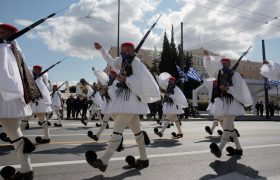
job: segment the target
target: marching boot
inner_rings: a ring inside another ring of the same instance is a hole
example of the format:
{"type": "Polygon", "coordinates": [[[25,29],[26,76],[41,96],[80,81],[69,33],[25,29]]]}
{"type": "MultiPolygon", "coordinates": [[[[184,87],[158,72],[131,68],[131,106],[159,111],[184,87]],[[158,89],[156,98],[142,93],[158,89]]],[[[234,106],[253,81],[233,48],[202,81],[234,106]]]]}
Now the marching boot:
{"type": "Polygon", "coordinates": [[[234,148],[230,146],[226,148],[226,152],[227,151],[229,156],[235,156],[233,155],[242,156],[243,154],[243,150],[241,149],[234,149],[234,148]]]}
{"type": "Polygon", "coordinates": [[[217,132],[221,137],[223,135],[223,131],[219,130],[217,130],[217,132]]]}
{"type": "Polygon", "coordinates": [[[1,171],[1,176],[2,176],[4,180],[32,180],[34,175],[34,171],[33,170],[28,172],[23,173],[19,172],[18,171],[17,173],[15,168],[10,166],[8,166],[4,167],[1,171]]]}
{"type": "Polygon", "coordinates": [[[131,168],[142,168],[140,169],[145,168],[147,168],[149,165],[149,160],[141,160],[139,159],[135,160],[135,157],[134,157],[130,155],[128,156],[127,156],[125,160],[131,168]]]}
{"type": "Polygon", "coordinates": [[[215,143],[211,143],[210,146],[211,153],[215,155],[216,157],[220,158],[222,153],[221,152],[217,144],[215,143]]]}
{"type": "Polygon", "coordinates": [[[99,140],[99,137],[95,136],[97,135],[94,135],[92,131],[88,131],[87,135],[88,133],[88,137],[89,137],[94,140],[97,141],[99,140]]]}
{"type": "Polygon", "coordinates": [[[160,133],[158,129],[159,128],[154,128],[154,133],[160,137],[162,137],[161,131],[160,133]]]}
{"type": "Polygon", "coordinates": [[[97,159],[97,156],[95,152],[91,150],[89,151],[87,151],[85,155],[86,156],[86,160],[88,163],[90,165],[95,168],[98,168],[100,171],[105,172],[107,168],[107,164],[106,166],[101,159],[97,159]]]}
{"type": "Polygon", "coordinates": [[[212,135],[213,133],[208,125],[207,127],[206,125],[205,130],[208,134],[212,135]]]}

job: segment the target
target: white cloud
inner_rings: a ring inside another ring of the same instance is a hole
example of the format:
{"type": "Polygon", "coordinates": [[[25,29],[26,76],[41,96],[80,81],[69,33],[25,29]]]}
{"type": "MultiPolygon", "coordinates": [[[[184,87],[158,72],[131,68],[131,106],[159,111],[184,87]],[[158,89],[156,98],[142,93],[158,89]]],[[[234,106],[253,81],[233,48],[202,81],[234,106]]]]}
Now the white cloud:
{"type": "MultiPolygon", "coordinates": [[[[278,20],[274,20],[265,25],[260,25],[270,18],[252,13],[248,13],[238,8],[246,9],[252,11],[271,16],[279,15],[280,1],[269,0],[263,1],[246,1],[237,8],[216,4],[211,1],[185,1],[188,3],[183,3],[179,0],[173,2],[182,6],[175,10],[168,7],[164,10],[158,7],[164,7],[165,1],[145,0],[137,1],[137,7],[134,0],[121,0],[121,26],[120,41],[131,41],[137,44],[150,26],[157,18],[161,12],[162,16],[155,29],[152,31],[144,45],[144,47],[152,48],[156,45],[159,50],[162,46],[163,33],[165,29],[170,37],[170,32],[171,24],[174,24],[175,35],[176,43],[180,42],[180,22],[184,21],[184,49],[191,49],[198,48],[202,46],[210,50],[233,57],[237,57],[252,44],[257,36],[263,38],[274,38],[280,36],[279,28],[270,24],[280,24],[278,20]],[[236,16],[226,14],[200,7],[202,6],[221,11],[225,11],[236,16]],[[239,32],[250,27],[256,27],[247,31],[239,32]]],[[[93,42],[97,41],[102,43],[106,49],[117,44],[117,1],[113,0],[99,1],[96,3],[91,15],[93,17],[116,25],[107,24],[93,19],[87,18],[80,20],[74,20],[77,18],[86,16],[91,9],[93,4],[93,0],[80,0],[79,2],[71,5],[64,16],[56,17],[49,20],[40,27],[29,35],[30,38],[40,38],[47,44],[50,50],[85,59],[94,58],[97,54],[93,47],[93,42]],[[43,29],[49,26],[56,28],[43,29]]],[[[222,2],[233,6],[237,5],[243,1],[234,2],[227,0],[222,2]]],[[[17,24],[27,25],[31,21],[21,20],[16,20],[17,24]]]]}
{"type": "MultiPolygon", "coordinates": [[[[72,4],[64,16],[52,18],[48,20],[36,31],[32,31],[30,38],[34,38],[36,37],[42,39],[48,46],[50,50],[65,53],[65,54],[85,59],[94,58],[97,53],[93,48],[93,42],[96,41],[100,42],[106,49],[117,44],[117,1],[112,0],[100,1],[97,2],[91,14],[92,18],[86,18],[79,20],[75,20],[78,18],[87,16],[93,5],[94,1],[90,0],[80,0],[78,3],[72,4]],[[93,19],[93,18],[108,22],[115,25],[107,24],[93,19]],[[46,28],[48,27],[54,27],[52,28],[46,28]]],[[[120,41],[131,41],[138,43],[143,35],[143,33],[139,27],[135,25],[135,22],[142,21],[144,15],[148,12],[152,12],[160,1],[147,0],[139,1],[137,3],[137,8],[135,8],[135,0],[126,0],[121,2],[121,26],[120,41]]],[[[24,20],[17,20],[16,23],[26,26],[28,23],[24,20]]],[[[153,36],[155,38],[159,37],[153,36]]]]}

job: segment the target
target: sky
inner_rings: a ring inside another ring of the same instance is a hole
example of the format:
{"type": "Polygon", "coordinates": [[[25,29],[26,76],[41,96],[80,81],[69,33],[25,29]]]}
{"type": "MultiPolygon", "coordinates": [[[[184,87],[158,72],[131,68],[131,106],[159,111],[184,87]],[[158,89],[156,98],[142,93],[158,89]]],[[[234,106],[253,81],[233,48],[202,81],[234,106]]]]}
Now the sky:
{"type": "MultiPolygon", "coordinates": [[[[253,1],[249,0],[145,0],[138,1],[131,0],[121,0],[120,37],[120,43],[130,41],[137,44],[156,19],[162,15],[158,23],[142,47],[161,50],[164,31],[170,38],[171,25],[173,24],[176,45],[180,42],[181,29],[180,25],[183,21],[183,35],[184,49],[188,50],[203,47],[217,53],[233,58],[238,58],[249,46],[253,46],[252,51],[244,58],[254,61],[262,62],[262,53],[261,40],[265,39],[266,51],[266,59],[275,61],[280,63],[280,12],[280,1],[270,0],[253,1]]],[[[38,64],[46,68],[67,56],[65,61],[49,71],[50,80],[59,84],[67,80],[74,83],[84,78],[90,83],[96,80],[91,70],[93,66],[97,69],[105,69],[106,63],[93,47],[93,42],[100,42],[107,51],[111,47],[117,45],[117,10],[118,0],[50,0],[46,1],[40,0],[0,0],[0,22],[13,24],[21,29],[42,18],[52,13],[59,11],[55,17],[51,18],[39,26],[17,39],[25,55],[27,65],[31,67],[38,64]]]]}

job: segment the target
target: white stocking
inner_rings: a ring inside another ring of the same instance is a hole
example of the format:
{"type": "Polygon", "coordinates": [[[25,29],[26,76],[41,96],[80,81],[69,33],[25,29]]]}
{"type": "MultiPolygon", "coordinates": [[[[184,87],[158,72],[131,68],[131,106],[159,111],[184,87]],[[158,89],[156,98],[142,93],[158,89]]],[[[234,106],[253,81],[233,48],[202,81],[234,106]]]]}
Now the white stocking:
{"type": "MultiPolygon", "coordinates": [[[[3,129],[7,135],[11,140],[15,140],[23,136],[22,132],[20,128],[20,120],[16,119],[1,119],[1,122],[3,129]]],[[[20,160],[21,167],[20,172],[23,173],[29,172],[32,171],[32,168],[30,160],[30,155],[29,153],[23,154],[24,140],[22,139],[18,141],[13,143],[19,162],[20,160]]]]}

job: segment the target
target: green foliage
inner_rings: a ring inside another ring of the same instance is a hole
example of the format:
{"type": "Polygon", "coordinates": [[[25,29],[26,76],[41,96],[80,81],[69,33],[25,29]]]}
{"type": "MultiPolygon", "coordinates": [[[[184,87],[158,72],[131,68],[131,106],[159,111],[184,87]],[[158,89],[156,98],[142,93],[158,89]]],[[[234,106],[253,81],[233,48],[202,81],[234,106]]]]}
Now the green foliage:
{"type": "Polygon", "coordinates": [[[208,101],[198,101],[198,110],[201,111],[206,111],[208,106],[208,101]]]}

